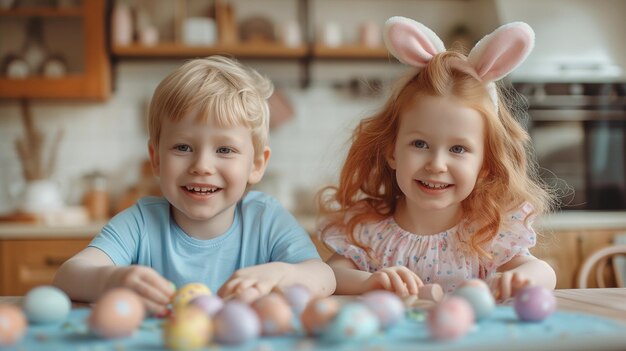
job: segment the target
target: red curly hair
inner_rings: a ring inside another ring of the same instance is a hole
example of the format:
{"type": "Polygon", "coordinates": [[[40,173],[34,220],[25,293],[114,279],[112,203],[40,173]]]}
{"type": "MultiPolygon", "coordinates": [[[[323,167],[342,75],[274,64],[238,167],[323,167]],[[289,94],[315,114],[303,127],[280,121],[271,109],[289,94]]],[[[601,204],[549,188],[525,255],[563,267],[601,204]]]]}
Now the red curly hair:
{"type": "Polygon", "coordinates": [[[320,215],[327,218],[320,229],[322,238],[331,228],[345,232],[350,241],[369,252],[367,248],[358,243],[353,233],[357,223],[382,220],[394,214],[398,200],[404,196],[397,183],[394,170],[387,164],[387,158],[393,151],[398,131],[401,113],[411,104],[418,103],[419,96],[444,97],[453,97],[466,106],[478,110],[485,122],[485,153],[481,174],[472,192],[461,204],[465,223],[475,225],[475,230],[469,243],[472,250],[487,258],[491,258],[480,246],[492,240],[497,233],[505,214],[525,202],[531,203],[534,210],[528,216],[544,213],[551,207],[552,198],[538,177],[535,164],[530,157],[531,148],[529,135],[507,108],[502,92],[499,93],[498,109],[494,106],[485,83],[480,80],[475,71],[467,62],[466,56],[456,52],[448,51],[436,55],[424,69],[402,81],[383,107],[378,113],[361,121],[353,133],[351,146],[341,172],[338,186],[328,186],[318,193],[320,215]]]}

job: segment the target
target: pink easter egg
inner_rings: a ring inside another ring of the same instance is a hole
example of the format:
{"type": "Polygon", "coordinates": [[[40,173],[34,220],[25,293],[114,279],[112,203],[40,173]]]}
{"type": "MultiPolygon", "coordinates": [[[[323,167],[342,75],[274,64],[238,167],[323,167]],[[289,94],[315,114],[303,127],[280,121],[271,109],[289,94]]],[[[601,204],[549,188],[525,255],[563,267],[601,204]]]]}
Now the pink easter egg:
{"type": "Polygon", "coordinates": [[[443,300],[428,313],[427,324],[430,334],[434,339],[441,340],[450,340],[457,339],[467,334],[474,324],[474,313],[471,305],[464,299],[460,297],[452,296],[443,300]]]}
{"type": "Polygon", "coordinates": [[[365,304],[369,309],[373,311],[378,318],[382,327],[386,329],[397,323],[404,317],[405,309],[403,302],[397,295],[389,291],[383,290],[376,290],[374,291],[369,291],[361,296],[361,302],[365,304]]]}
{"type": "Polygon", "coordinates": [[[259,318],[253,309],[248,305],[242,302],[235,300],[230,300],[224,304],[223,308],[215,315],[214,321],[214,328],[215,338],[219,343],[228,344],[240,344],[258,338],[261,333],[261,324],[259,318]]]}
{"type": "Polygon", "coordinates": [[[532,322],[539,322],[550,316],[556,310],[556,300],[552,291],[541,286],[527,286],[518,291],[515,297],[514,308],[519,319],[523,321],[532,322]]]}

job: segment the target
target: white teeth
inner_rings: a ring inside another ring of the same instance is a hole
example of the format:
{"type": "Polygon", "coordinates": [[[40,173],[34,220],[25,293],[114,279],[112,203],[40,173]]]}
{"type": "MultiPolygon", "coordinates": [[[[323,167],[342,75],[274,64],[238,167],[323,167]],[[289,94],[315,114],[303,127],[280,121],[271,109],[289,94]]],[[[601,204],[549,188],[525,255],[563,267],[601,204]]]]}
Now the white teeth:
{"type": "Polygon", "coordinates": [[[199,187],[186,186],[187,191],[191,191],[203,193],[213,193],[219,189],[217,188],[199,187]]]}
{"type": "Polygon", "coordinates": [[[448,184],[441,184],[443,183],[435,184],[423,181],[419,181],[421,184],[429,188],[434,189],[441,189],[445,188],[449,186],[448,184]]]}

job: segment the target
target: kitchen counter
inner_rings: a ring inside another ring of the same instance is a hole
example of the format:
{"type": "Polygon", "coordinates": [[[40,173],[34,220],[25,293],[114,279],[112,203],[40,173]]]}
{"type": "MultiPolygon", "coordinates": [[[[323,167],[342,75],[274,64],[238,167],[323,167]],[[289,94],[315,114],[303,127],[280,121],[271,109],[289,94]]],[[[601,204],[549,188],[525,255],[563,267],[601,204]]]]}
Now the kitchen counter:
{"type": "MultiPolygon", "coordinates": [[[[538,230],[556,231],[579,230],[614,229],[624,229],[626,232],[626,211],[601,212],[597,211],[563,211],[538,218],[532,227],[538,230]]],[[[310,233],[315,233],[316,229],[316,217],[313,215],[301,215],[295,214],[296,217],[302,226],[310,233]]]]}
{"type": "MultiPolygon", "coordinates": [[[[567,211],[548,215],[538,219],[533,227],[539,230],[551,230],[555,231],[570,230],[618,229],[624,229],[626,232],[626,212],[567,211]]],[[[51,226],[36,224],[28,224],[14,223],[0,224],[0,239],[51,238],[88,238],[97,235],[100,231],[105,222],[94,222],[85,225],[67,226],[51,226]]],[[[295,214],[296,218],[305,229],[311,234],[315,233],[316,227],[316,216],[311,214],[303,215],[295,214]]]]}
{"type": "Polygon", "coordinates": [[[93,237],[99,233],[105,222],[94,222],[83,225],[61,226],[54,226],[38,224],[12,223],[0,224],[0,240],[21,239],[46,239],[69,238],[88,238],[93,237]]]}

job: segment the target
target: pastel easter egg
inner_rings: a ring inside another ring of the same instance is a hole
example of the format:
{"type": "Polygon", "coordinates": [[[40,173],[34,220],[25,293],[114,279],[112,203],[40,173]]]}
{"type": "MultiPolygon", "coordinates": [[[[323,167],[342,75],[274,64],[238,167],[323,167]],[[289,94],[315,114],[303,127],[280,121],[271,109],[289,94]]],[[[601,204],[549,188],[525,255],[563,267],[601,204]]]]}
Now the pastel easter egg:
{"type": "Polygon", "coordinates": [[[261,326],[259,318],[253,309],[248,305],[242,302],[235,300],[229,300],[224,306],[216,315],[214,319],[214,326],[215,338],[219,343],[230,344],[240,344],[259,337],[261,332],[261,326]]]}
{"type": "Polygon", "coordinates": [[[328,324],[337,314],[341,306],[337,299],[330,297],[325,298],[317,298],[310,301],[302,313],[300,317],[301,322],[304,329],[308,334],[313,336],[321,334],[326,328],[328,324]]]}
{"type": "Polygon", "coordinates": [[[364,304],[356,302],[343,305],[333,320],[329,324],[322,334],[324,338],[332,342],[346,342],[364,340],[369,338],[378,333],[380,329],[380,323],[373,311],[364,304]]]}
{"type": "Polygon", "coordinates": [[[295,314],[299,316],[304,310],[311,299],[312,298],[311,293],[308,288],[301,284],[297,284],[284,288],[282,292],[295,314]]]}
{"type": "Polygon", "coordinates": [[[217,295],[202,295],[194,298],[189,304],[190,305],[197,307],[206,313],[211,318],[215,316],[223,306],[224,304],[223,300],[217,295]]]}
{"type": "Polygon", "coordinates": [[[71,301],[65,292],[53,286],[40,286],[30,290],[25,296],[22,307],[30,323],[40,324],[61,322],[65,320],[69,314],[71,307],[71,301]]]}
{"type": "Polygon", "coordinates": [[[212,323],[209,316],[203,311],[195,306],[189,305],[177,309],[174,314],[168,317],[163,326],[163,338],[165,346],[170,349],[177,350],[191,350],[205,347],[210,341],[213,334],[213,330],[212,323]]]}
{"type": "Polygon", "coordinates": [[[373,311],[381,323],[382,328],[387,328],[395,324],[404,318],[405,308],[401,299],[394,293],[384,290],[377,290],[375,291],[371,291],[364,294],[360,297],[360,301],[373,311]]]}
{"type": "Polygon", "coordinates": [[[8,304],[0,304],[0,346],[10,346],[15,344],[21,340],[27,330],[27,321],[26,317],[20,308],[16,306],[8,304]]]}
{"type": "Polygon", "coordinates": [[[257,314],[261,323],[261,331],[263,335],[269,336],[287,334],[293,330],[293,326],[292,322],[294,314],[286,299],[281,295],[277,293],[270,293],[256,300],[252,305],[252,307],[257,314]]]}
{"type": "Polygon", "coordinates": [[[469,302],[473,309],[476,320],[481,320],[491,315],[495,308],[495,299],[486,285],[479,285],[469,284],[467,285],[463,285],[454,291],[453,295],[464,298],[465,300],[469,302]]]}
{"type": "Polygon", "coordinates": [[[179,308],[185,306],[195,298],[202,295],[212,295],[211,290],[207,286],[202,283],[190,283],[183,286],[177,290],[174,296],[172,303],[174,308],[179,308]]]}
{"type": "Polygon", "coordinates": [[[428,313],[427,324],[431,337],[437,340],[450,340],[457,339],[467,334],[471,329],[474,323],[474,313],[470,304],[463,298],[456,296],[451,296],[444,299],[438,304],[428,313]]]}
{"type": "Polygon", "coordinates": [[[105,338],[118,338],[130,336],[137,329],[144,319],[145,313],[145,308],[142,300],[135,292],[127,288],[115,288],[108,291],[98,299],[89,316],[87,321],[90,328],[96,335],[105,338]]]}
{"type": "Polygon", "coordinates": [[[527,286],[518,291],[515,296],[514,308],[519,319],[523,321],[532,322],[538,322],[543,320],[550,316],[556,309],[556,300],[552,291],[541,286],[527,286]]]}

